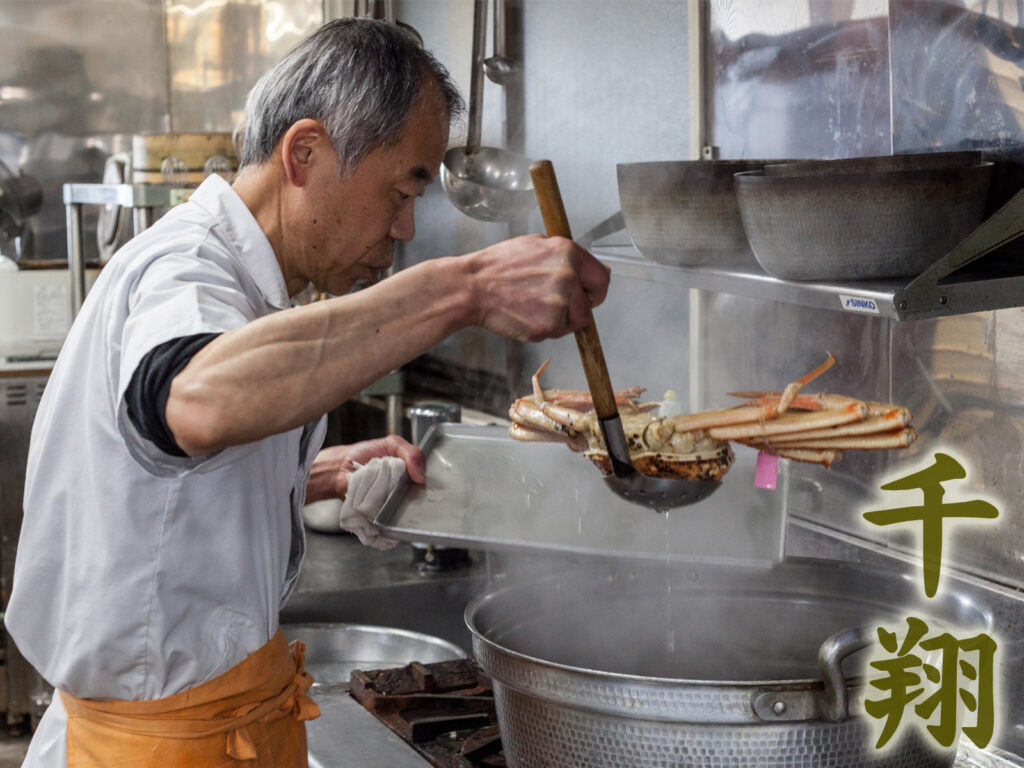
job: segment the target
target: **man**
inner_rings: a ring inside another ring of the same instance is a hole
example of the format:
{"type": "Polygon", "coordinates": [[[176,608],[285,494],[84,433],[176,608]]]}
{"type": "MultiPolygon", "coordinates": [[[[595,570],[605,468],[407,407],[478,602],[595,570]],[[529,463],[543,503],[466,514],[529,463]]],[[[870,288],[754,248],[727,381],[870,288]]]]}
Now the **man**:
{"type": "Polygon", "coordinates": [[[327,23],[259,81],[247,99],[242,168],[233,186],[212,176],[190,198],[126,246],[104,269],[78,316],[53,371],[33,429],[25,496],[25,515],[6,625],[25,656],[58,691],[31,743],[27,766],[305,766],[305,720],[315,715],[300,652],[290,652],[278,628],[278,613],[293,584],[305,549],[299,512],[304,503],[346,494],[352,463],[386,455],[402,458],[412,481],[423,482],[423,456],[398,437],[317,451],[323,438],[323,414],[460,328],[477,325],[515,339],[532,340],[569,333],[589,322],[589,307],[604,300],[609,271],[567,239],[520,237],[468,255],[426,261],[357,293],[345,295],[357,280],[374,281],[391,263],[394,242],[414,237],[413,204],[435,176],[447,144],[449,120],[462,104],[444,68],[394,25],[362,19],[327,23]],[[290,299],[310,284],[338,298],[289,309],[290,299]]]}

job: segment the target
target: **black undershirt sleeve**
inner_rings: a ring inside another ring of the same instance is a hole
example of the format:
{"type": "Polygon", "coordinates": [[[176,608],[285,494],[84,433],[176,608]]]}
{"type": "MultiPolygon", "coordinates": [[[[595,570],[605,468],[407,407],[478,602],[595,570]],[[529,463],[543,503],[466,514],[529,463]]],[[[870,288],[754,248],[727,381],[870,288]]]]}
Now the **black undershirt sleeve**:
{"type": "Polygon", "coordinates": [[[181,371],[198,351],[220,334],[216,333],[203,333],[173,339],[156,346],[145,355],[134,372],[127,388],[125,396],[128,417],[142,436],[152,442],[164,453],[172,456],[183,457],[187,456],[176,443],[167,425],[165,411],[172,379],[181,371]]]}

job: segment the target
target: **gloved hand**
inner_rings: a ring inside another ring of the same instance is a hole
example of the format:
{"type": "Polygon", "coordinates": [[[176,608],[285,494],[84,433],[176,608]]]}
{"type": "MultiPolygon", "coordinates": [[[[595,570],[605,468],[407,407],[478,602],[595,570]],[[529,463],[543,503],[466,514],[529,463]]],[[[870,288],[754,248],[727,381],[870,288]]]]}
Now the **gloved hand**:
{"type": "Polygon", "coordinates": [[[405,463],[401,458],[388,456],[374,458],[351,474],[348,479],[348,489],[340,512],[340,527],[355,534],[362,544],[383,550],[392,548],[397,545],[398,541],[382,535],[372,522],[380,510],[389,494],[406,472],[405,463]]]}

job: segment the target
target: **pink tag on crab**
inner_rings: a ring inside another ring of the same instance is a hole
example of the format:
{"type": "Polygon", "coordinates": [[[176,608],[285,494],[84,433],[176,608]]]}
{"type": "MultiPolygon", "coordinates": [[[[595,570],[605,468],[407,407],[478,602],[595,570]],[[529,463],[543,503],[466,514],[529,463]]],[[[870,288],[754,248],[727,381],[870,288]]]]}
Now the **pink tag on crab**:
{"type": "Polygon", "coordinates": [[[778,456],[760,451],[759,450],[756,460],[754,485],[758,488],[775,490],[777,486],[778,464],[778,456]]]}

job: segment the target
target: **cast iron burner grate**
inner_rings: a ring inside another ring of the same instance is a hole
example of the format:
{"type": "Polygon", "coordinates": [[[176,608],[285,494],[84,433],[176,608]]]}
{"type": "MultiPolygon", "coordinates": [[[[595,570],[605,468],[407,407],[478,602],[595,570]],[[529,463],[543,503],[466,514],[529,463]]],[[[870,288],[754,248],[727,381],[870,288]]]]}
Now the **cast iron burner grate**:
{"type": "Polygon", "coordinates": [[[430,664],[413,663],[402,668],[351,672],[350,693],[359,703],[404,740],[436,768],[502,768],[506,765],[498,732],[491,682],[474,661],[464,659],[430,664]]]}

